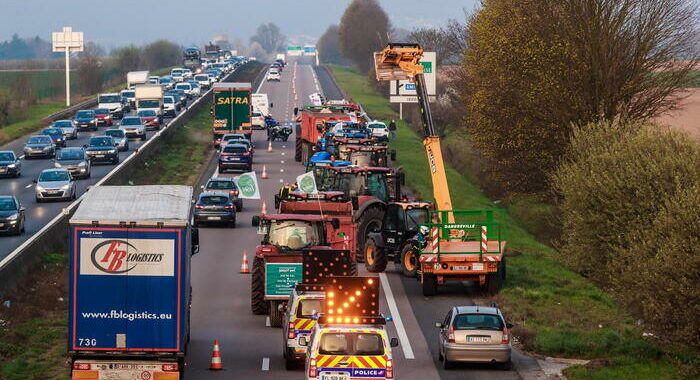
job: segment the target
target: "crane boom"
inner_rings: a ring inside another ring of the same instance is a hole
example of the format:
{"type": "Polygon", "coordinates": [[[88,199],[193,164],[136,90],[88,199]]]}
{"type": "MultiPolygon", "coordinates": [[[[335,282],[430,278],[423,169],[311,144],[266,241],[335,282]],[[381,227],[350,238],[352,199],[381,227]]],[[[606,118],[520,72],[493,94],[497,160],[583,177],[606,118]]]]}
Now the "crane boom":
{"type": "MultiPolygon", "coordinates": [[[[404,43],[390,43],[380,52],[374,52],[374,59],[377,81],[402,80],[407,79],[415,82],[423,133],[423,144],[426,150],[433,188],[433,193],[437,210],[442,211],[452,211],[452,204],[441,149],[440,138],[435,133],[423,72],[423,67],[419,62],[423,53],[422,47],[418,44],[404,43]]],[[[454,213],[448,212],[449,224],[454,222],[454,213]]]]}

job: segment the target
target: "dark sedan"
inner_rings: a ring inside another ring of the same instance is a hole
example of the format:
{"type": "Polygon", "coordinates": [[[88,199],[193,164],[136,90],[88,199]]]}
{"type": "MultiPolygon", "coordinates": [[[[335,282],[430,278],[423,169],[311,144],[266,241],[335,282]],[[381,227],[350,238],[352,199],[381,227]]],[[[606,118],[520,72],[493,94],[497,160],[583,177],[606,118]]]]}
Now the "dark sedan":
{"type": "Polygon", "coordinates": [[[25,209],[14,196],[0,196],[0,233],[4,233],[18,235],[22,234],[25,230],[25,209]]]}
{"type": "Polygon", "coordinates": [[[0,151],[0,175],[2,176],[19,177],[21,174],[21,162],[18,158],[13,151],[0,151]]]}
{"type": "Polygon", "coordinates": [[[63,130],[59,128],[49,127],[51,128],[45,128],[42,132],[43,135],[49,136],[57,147],[64,147],[66,144],[66,139],[64,135],[63,130]]]}
{"type": "Polygon", "coordinates": [[[195,225],[206,223],[226,223],[230,226],[235,227],[236,221],[236,206],[226,192],[204,192],[199,195],[198,201],[195,203],[194,216],[195,225]]]}
{"type": "Polygon", "coordinates": [[[49,158],[55,156],[55,145],[51,137],[44,135],[36,135],[29,138],[23,149],[25,159],[29,159],[34,157],[38,157],[49,158]]]}
{"type": "Polygon", "coordinates": [[[98,127],[97,122],[97,118],[95,114],[92,110],[80,110],[75,114],[74,118],[74,122],[78,130],[88,130],[97,131],[98,127]]]}
{"type": "Polygon", "coordinates": [[[119,163],[119,154],[117,144],[111,136],[96,136],[91,138],[88,145],[85,145],[87,155],[91,162],[91,163],[104,162],[115,164],[119,163]]]}

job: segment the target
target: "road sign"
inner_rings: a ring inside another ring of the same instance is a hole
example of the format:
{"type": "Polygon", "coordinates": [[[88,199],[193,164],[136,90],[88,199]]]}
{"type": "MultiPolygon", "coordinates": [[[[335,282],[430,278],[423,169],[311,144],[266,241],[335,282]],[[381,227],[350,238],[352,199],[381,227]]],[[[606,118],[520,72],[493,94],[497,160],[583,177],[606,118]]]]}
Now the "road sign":
{"type": "Polygon", "coordinates": [[[288,297],[294,284],[302,282],[302,263],[265,263],[265,297],[288,297]]]}
{"type": "Polygon", "coordinates": [[[71,27],[63,27],[62,32],[52,32],[52,48],[53,52],[65,52],[66,88],[66,106],[70,106],[70,61],[69,56],[71,51],[79,52],[84,50],[83,32],[73,32],[71,27]]]}
{"type": "MultiPolygon", "coordinates": [[[[395,80],[390,82],[390,103],[417,103],[416,85],[411,80],[403,80],[397,81],[395,80]]],[[[427,94],[429,98],[429,101],[434,101],[436,93],[436,76],[437,72],[436,63],[436,52],[424,52],[420,62],[424,69],[424,75],[427,94]]]]}
{"type": "Polygon", "coordinates": [[[315,56],[316,54],[316,46],[314,45],[304,45],[303,50],[304,51],[303,55],[306,56],[315,56]]]}
{"type": "Polygon", "coordinates": [[[304,53],[304,48],[301,46],[289,46],[287,49],[287,55],[290,56],[302,56],[304,53]]]}

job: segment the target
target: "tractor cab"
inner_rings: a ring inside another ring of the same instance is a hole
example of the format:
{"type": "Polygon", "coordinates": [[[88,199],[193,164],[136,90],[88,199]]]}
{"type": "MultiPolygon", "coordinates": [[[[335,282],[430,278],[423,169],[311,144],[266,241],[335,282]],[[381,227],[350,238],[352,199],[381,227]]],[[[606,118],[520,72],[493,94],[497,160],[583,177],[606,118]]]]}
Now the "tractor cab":
{"type": "Polygon", "coordinates": [[[363,196],[367,195],[372,196],[384,202],[389,202],[397,197],[401,194],[401,186],[403,183],[403,172],[384,167],[368,167],[350,166],[348,167],[332,168],[333,179],[332,184],[320,190],[329,190],[340,191],[351,197],[356,196],[363,196]]]}

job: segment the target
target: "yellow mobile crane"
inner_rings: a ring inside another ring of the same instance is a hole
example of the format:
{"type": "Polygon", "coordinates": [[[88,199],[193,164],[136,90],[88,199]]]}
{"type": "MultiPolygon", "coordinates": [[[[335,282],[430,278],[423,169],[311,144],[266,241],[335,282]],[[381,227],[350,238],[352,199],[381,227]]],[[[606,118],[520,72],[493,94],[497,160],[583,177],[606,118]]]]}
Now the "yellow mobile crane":
{"type": "MultiPolygon", "coordinates": [[[[426,150],[429,165],[432,179],[433,191],[437,210],[442,211],[453,211],[441,149],[440,138],[435,133],[423,72],[423,67],[419,62],[423,54],[423,49],[419,44],[399,43],[390,43],[380,52],[375,52],[374,57],[376,76],[377,81],[404,80],[411,80],[415,82],[418,101],[422,121],[423,137],[423,144],[426,150]]],[[[452,212],[447,212],[447,222],[454,223],[454,216],[452,212]]]]}

